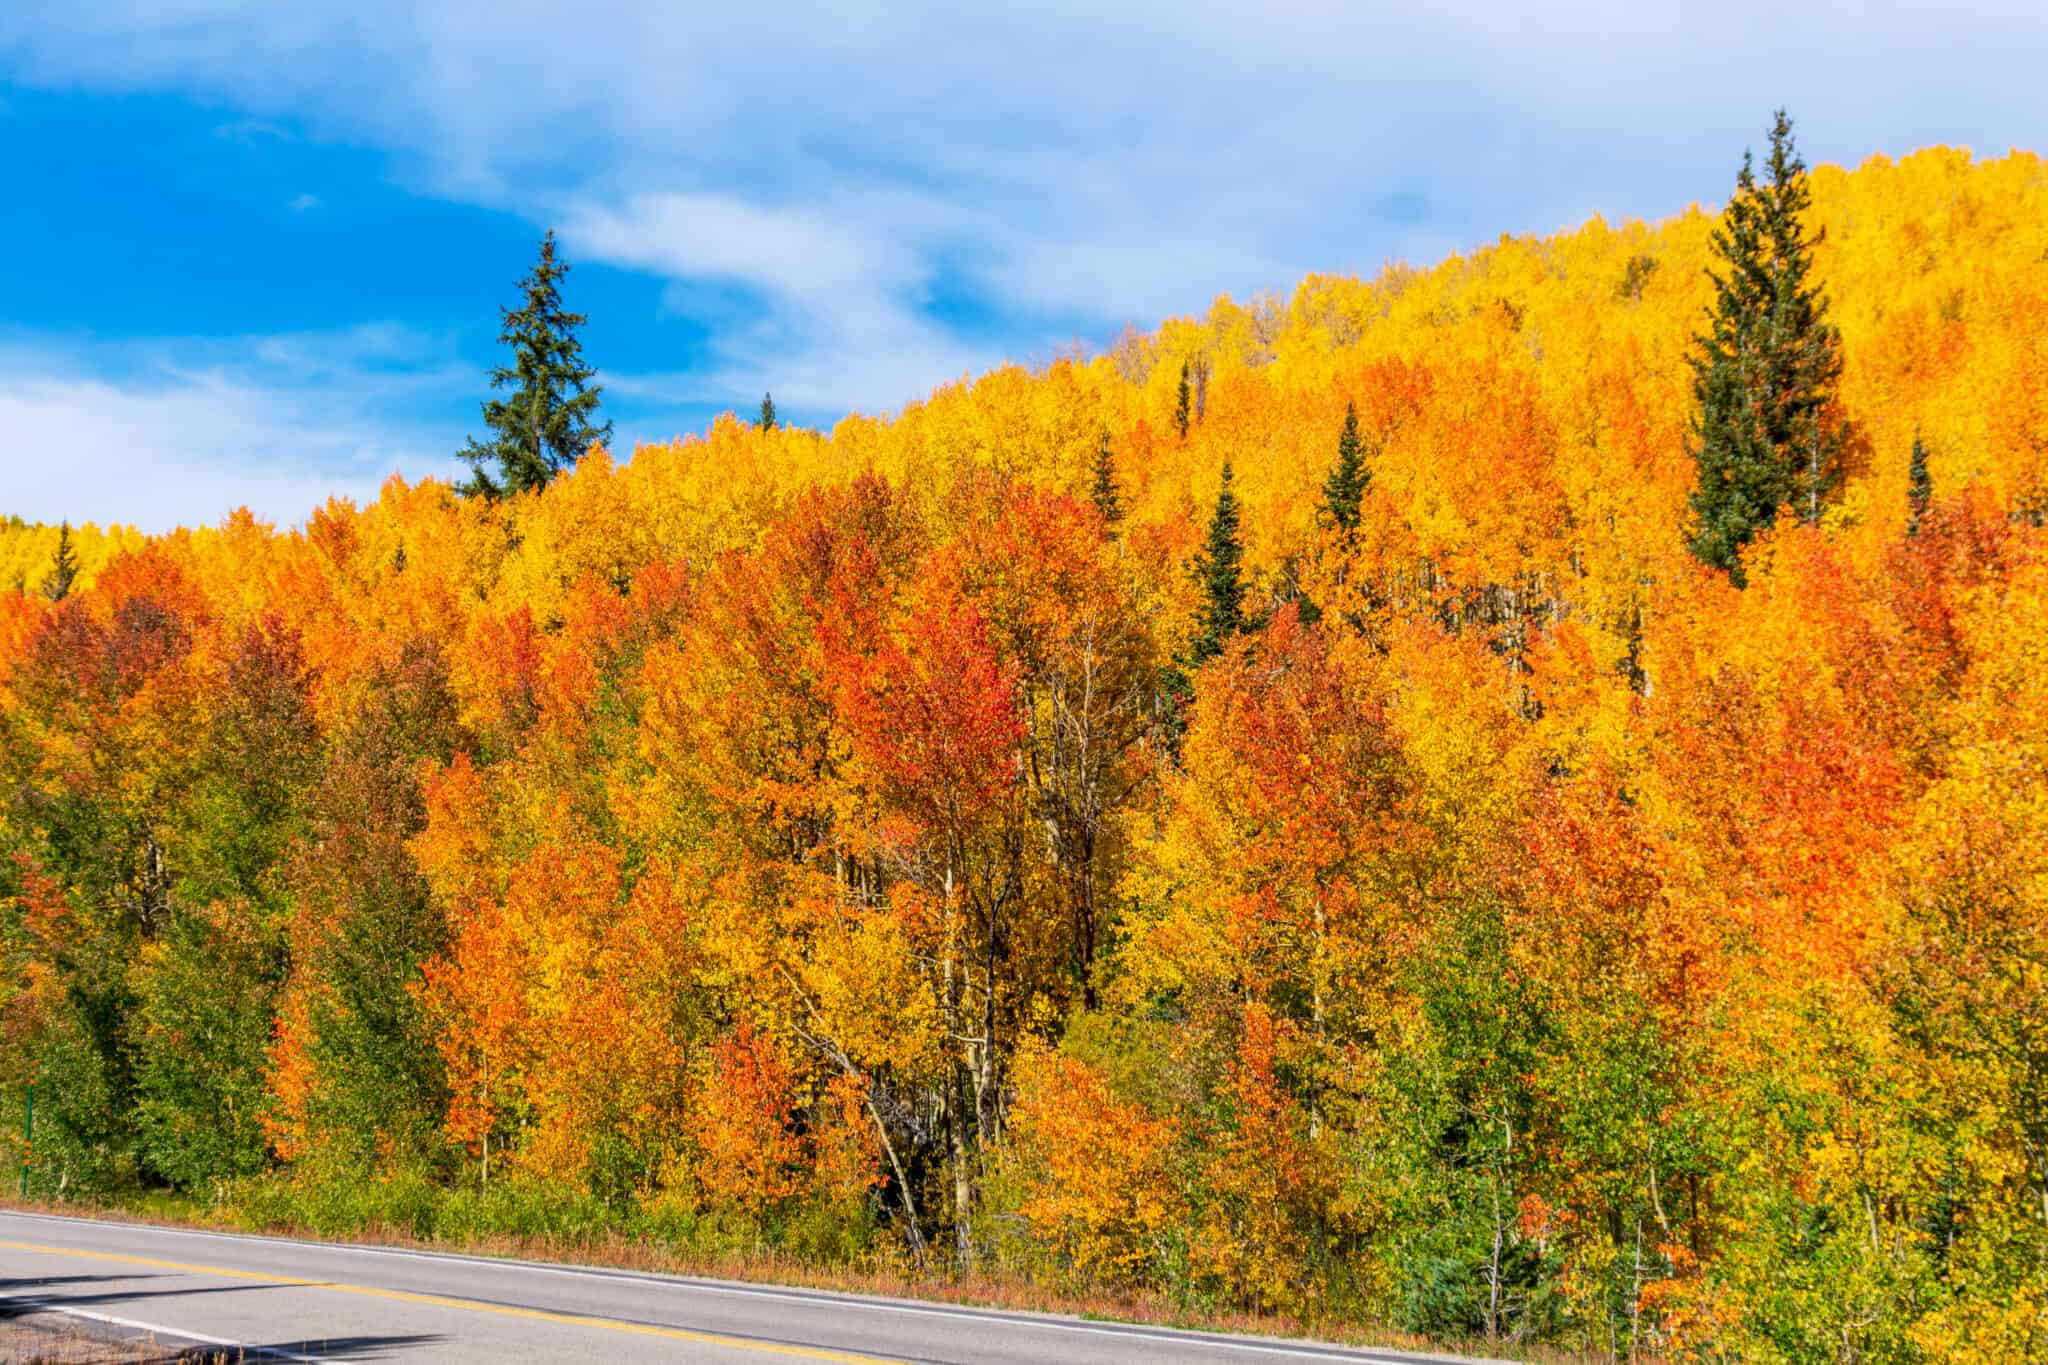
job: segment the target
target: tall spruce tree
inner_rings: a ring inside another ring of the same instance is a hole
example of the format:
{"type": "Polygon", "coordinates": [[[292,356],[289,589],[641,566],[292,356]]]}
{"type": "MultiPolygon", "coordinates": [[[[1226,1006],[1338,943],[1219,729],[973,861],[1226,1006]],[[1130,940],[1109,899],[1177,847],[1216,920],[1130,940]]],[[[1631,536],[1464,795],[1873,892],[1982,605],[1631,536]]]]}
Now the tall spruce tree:
{"type": "Polygon", "coordinates": [[[1231,638],[1244,629],[1242,549],[1240,534],[1241,507],[1234,493],[1232,466],[1224,463],[1220,491],[1207,533],[1204,548],[1195,561],[1194,572],[1204,594],[1198,618],[1199,632],[1191,650],[1190,661],[1195,667],[1220,654],[1231,638]]]}
{"type": "Polygon", "coordinates": [[[1364,448],[1354,404],[1348,404],[1338,444],[1337,459],[1325,483],[1322,501],[1323,511],[1333,525],[1346,532],[1355,530],[1360,521],[1363,495],[1369,485],[1370,473],[1365,463],[1364,448]]]}
{"type": "Polygon", "coordinates": [[[775,428],[777,421],[777,416],[774,402],[770,393],[764,393],[757,420],[758,428],[764,431],[769,431],[775,428]]]}
{"type": "Polygon", "coordinates": [[[1106,526],[1112,528],[1124,518],[1124,508],[1113,459],[1111,437],[1105,430],[1101,435],[1096,454],[1091,497],[1106,526]]]}
{"type": "Polygon", "coordinates": [[[1179,436],[1184,440],[1188,434],[1191,418],[1192,393],[1189,362],[1184,361],[1182,366],[1178,383],[1174,421],[1179,436]]]}
{"type": "Polygon", "coordinates": [[[1715,294],[1708,330],[1695,339],[1693,448],[1700,480],[1690,502],[1695,518],[1690,546],[1697,557],[1742,583],[1740,549],[1775,520],[1780,505],[1790,505],[1802,520],[1813,522],[1841,478],[1846,433],[1833,405],[1842,363],[1839,333],[1827,320],[1827,301],[1813,277],[1813,249],[1821,237],[1806,235],[1802,217],[1810,202],[1804,167],[1793,145],[1791,121],[1781,109],[1774,117],[1765,180],[1759,182],[1746,152],[1734,196],[1711,242],[1722,267],[1712,272],[1715,294]]]}
{"type": "Polygon", "coordinates": [[[50,572],[41,583],[41,593],[51,602],[60,602],[69,595],[78,575],[80,567],[71,538],[67,521],[60,523],[59,537],[50,572]]]}
{"type": "Polygon", "coordinates": [[[1908,499],[1909,511],[1908,537],[1916,537],[1932,503],[1933,483],[1928,463],[1928,452],[1922,438],[1916,433],[1910,454],[1908,499]]]}
{"type": "Polygon", "coordinates": [[[487,399],[482,405],[483,420],[493,434],[488,441],[471,440],[458,455],[471,466],[471,476],[457,487],[463,495],[493,498],[543,487],[595,444],[610,438],[613,424],[593,425],[603,386],[591,383],[596,371],[585,363],[576,331],[587,323],[587,317],[564,309],[559,284],[571,267],[558,258],[552,230],[542,239],[537,265],[520,283],[522,301],[517,308],[503,308],[499,342],[512,350],[511,364],[493,367],[489,378],[493,389],[511,388],[508,397],[487,399]]]}

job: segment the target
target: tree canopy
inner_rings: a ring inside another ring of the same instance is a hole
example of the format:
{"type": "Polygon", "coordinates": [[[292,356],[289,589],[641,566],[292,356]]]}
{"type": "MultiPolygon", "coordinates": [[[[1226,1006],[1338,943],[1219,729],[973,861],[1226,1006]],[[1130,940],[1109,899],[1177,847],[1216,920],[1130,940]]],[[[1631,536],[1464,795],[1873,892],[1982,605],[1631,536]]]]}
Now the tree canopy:
{"type": "MultiPolygon", "coordinates": [[[[241,511],[162,535],[0,520],[0,1107],[17,1114],[35,1077],[31,1196],[179,1208],[249,1224],[653,1246],[1020,1289],[1036,1299],[1453,1341],[1556,1359],[2001,1362],[2042,1359],[2048,1338],[2048,669],[2048,172],[2039,158],[1936,150],[1798,175],[1804,289],[1824,289],[1840,362],[1829,402],[1726,428],[1718,450],[1770,456],[1770,507],[1724,564],[1699,558],[1699,319],[1718,305],[1733,220],[1700,213],[1498,242],[1432,268],[1308,277],[1287,298],[1218,302],[1095,356],[998,369],[824,432],[728,413],[685,440],[580,456],[532,491],[492,501],[401,478],[280,529],[241,511]],[[1798,465],[1814,431],[1847,433],[1840,462],[1798,465]],[[40,591],[67,541],[78,567],[61,601],[40,591]],[[1355,426],[1366,487],[1354,525],[1346,452],[1355,426]]],[[[1772,231],[1761,184],[1746,217],[1765,263],[1772,231]]]]}

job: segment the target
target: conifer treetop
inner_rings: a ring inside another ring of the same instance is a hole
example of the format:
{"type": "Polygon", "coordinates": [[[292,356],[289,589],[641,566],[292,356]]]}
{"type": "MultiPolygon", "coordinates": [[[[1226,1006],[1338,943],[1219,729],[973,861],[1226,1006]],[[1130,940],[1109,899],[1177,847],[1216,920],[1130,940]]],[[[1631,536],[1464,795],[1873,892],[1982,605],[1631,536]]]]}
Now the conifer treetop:
{"type": "Polygon", "coordinates": [[[51,602],[59,602],[69,595],[80,571],[80,565],[73,544],[67,520],[60,523],[58,543],[53,555],[52,568],[41,584],[42,594],[51,602]]]}
{"type": "Polygon", "coordinates": [[[1234,492],[1232,465],[1226,461],[1222,469],[1220,489],[1202,549],[1195,562],[1195,574],[1205,596],[1198,616],[1199,630],[1191,652],[1191,661],[1198,665],[1221,653],[1231,638],[1245,630],[1241,529],[1241,505],[1234,492]]]}
{"type": "Polygon", "coordinates": [[[1110,434],[1105,430],[1101,435],[1097,448],[1091,497],[1106,526],[1114,527],[1125,515],[1121,491],[1117,478],[1110,434]]]}
{"type": "Polygon", "coordinates": [[[1343,531],[1355,530],[1361,518],[1363,496],[1370,482],[1370,473],[1365,460],[1365,451],[1354,403],[1347,403],[1345,418],[1339,437],[1337,459],[1323,488],[1322,510],[1331,523],[1343,531]]]}
{"type": "Polygon", "coordinates": [[[511,350],[511,361],[490,370],[491,388],[511,390],[505,397],[487,399],[482,406],[483,419],[493,436],[485,442],[472,439],[458,455],[471,466],[471,476],[457,487],[463,495],[492,498],[541,488],[592,447],[611,438],[613,424],[594,425],[603,387],[593,382],[597,371],[585,362],[577,331],[589,321],[585,315],[568,311],[561,298],[560,283],[571,267],[557,255],[552,229],[543,237],[535,267],[520,281],[521,304],[503,310],[499,342],[511,350]]]}
{"type": "Polygon", "coordinates": [[[1932,503],[1933,483],[1928,461],[1929,453],[1921,436],[1916,433],[1910,452],[1908,497],[1909,509],[1908,536],[1917,536],[1932,503]]]}
{"type": "Polygon", "coordinates": [[[1827,301],[1812,276],[1818,235],[1807,235],[1802,218],[1810,203],[1804,167],[1793,144],[1791,121],[1781,109],[1773,118],[1764,180],[1758,181],[1752,155],[1745,153],[1735,192],[1711,241],[1720,268],[1710,270],[1715,292],[1707,330],[1695,338],[1692,452],[1699,469],[1690,546],[1697,557],[1742,582],[1740,551],[1788,505],[1803,520],[1812,523],[1841,480],[1847,435],[1834,401],[1842,366],[1840,336],[1827,319],[1827,301]]]}

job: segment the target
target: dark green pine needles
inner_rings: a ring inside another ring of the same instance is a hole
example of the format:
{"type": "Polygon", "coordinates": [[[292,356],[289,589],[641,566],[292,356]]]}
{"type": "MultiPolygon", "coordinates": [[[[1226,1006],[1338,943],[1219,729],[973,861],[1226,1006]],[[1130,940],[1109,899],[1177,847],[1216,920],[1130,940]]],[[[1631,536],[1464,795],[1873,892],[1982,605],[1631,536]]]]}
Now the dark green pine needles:
{"type": "Polygon", "coordinates": [[[41,593],[51,602],[59,602],[69,595],[78,575],[80,567],[71,538],[67,521],[60,523],[58,543],[53,557],[52,568],[41,584],[41,593]]]}
{"type": "Polygon", "coordinates": [[[1928,463],[1928,451],[1921,437],[1916,434],[1911,450],[1909,470],[1909,514],[1908,537],[1917,536],[1932,503],[1933,483],[1928,463]]]}
{"type": "Polygon", "coordinates": [[[519,307],[503,309],[499,342],[512,350],[511,363],[491,370],[491,387],[512,392],[482,403],[483,419],[493,436],[487,441],[471,440],[458,455],[471,466],[471,476],[457,487],[463,495],[492,498],[542,488],[561,470],[570,466],[593,445],[611,438],[612,424],[593,425],[603,387],[592,383],[596,371],[585,363],[576,331],[587,323],[586,316],[565,310],[558,286],[571,267],[557,256],[552,230],[543,238],[536,267],[519,283],[524,298],[519,307]]]}
{"type": "Polygon", "coordinates": [[[1106,527],[1112,528],[1123,519],[1124,510],[1120,488],[1117,480],[1110,434],[1105,431],[1100,438],[1096,454],[1091,497],[1106,527]]]}
{"type": "Polygon", "coordinates": [[[759,429],[763,431],[772,431],[777,423],[776,409],[771,393],[765,393],[760,406],[757,422],[759,429]]]}
{"type": "Polygon", "coordinates": [[[1191,652],[1191,662],[1197,666],[1220,654],[1231,638],[1245,629],[1240,525],[1241,509],[1233,489],[1232,466],[1226,462],[1222,470],[1221,486],[1203,550],[1195,562],[1195,575],[1204,593],[1198,619],[1199,631],[1191,652]]]}
{"type": "Polygon", "coordinates": [[[1803,165],[1794,149],[1789,118],[1780,110],[1771,129],[1766,181],[1758,182],[1746,153],[1736,192],[1712,243],[1722,267],[1713,273],[1715,296],[1708,332],[1696,338],[1693,443],[1699,481],[1691,502],[1695,518],[1690,547],[1698,558],[1743,582],[1739,551],[1786,506],[1810,523],[1840,480],[1846,435],[1833,403],[1842,365],[1839,334],[1827,320],[1827,303],[1812,275],[1815,237],[1805,236],[1801,216],[1810,203],[1803,165]]]}
{"type": "Polygon", "coordinates": [[[1364,449],[1354,404],[1348,404],[1339,440],[1337,459],[1326,481],[1323,492],[1323,511],[1333,525],[1346,532],[1356,529],[1360,521],[1363,496],[1371,478],[1366,465],[1364,449]]]}

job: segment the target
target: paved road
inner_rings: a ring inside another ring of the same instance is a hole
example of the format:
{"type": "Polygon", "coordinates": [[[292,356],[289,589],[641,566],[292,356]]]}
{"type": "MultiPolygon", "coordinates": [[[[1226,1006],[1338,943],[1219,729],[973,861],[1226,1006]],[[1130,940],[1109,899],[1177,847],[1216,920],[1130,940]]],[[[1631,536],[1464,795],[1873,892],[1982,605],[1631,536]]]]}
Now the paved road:
{"type": "Polygon", "coordinates": [[[499,1362],[692,1361],[753,1365],[805,1361],[963,1365],[1058,1362],[1062,1365],[1122,1365],[1164,1361],[1234,1365],[1288,1365],[1292,1362],[1414,1362],[1459,1359],[1224,1336],[652,1274],[170,1229],[17,1213],[0,1213],[0,1316],[53,1311],[98,1324],[102,1330],[172,1342],[237,1347],[254,1359],[297,1361],[499,1362]]]}

